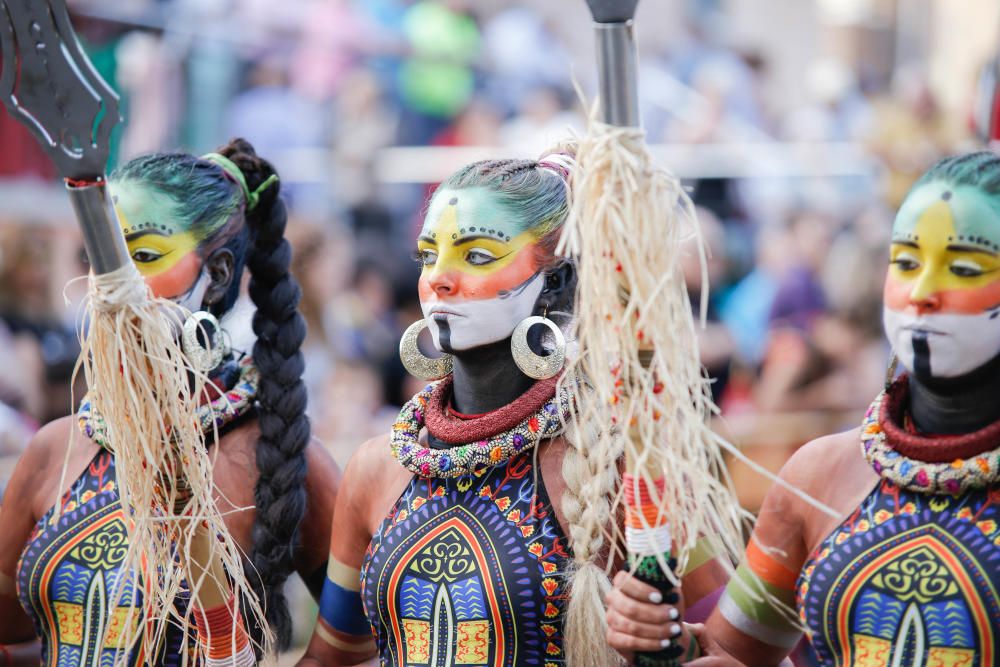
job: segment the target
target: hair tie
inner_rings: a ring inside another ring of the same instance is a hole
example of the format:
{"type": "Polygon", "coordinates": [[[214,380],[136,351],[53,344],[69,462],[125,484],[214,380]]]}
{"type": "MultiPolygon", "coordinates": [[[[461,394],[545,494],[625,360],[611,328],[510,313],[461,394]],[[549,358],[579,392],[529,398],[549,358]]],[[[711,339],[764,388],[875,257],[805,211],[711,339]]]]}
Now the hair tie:
{"type": "Polygon", "coordinates": [[[543,156],[537,163],[539,168],[548,170],[554,172],[564,181],[568,184],[573,167],[575,163],[573,156],[567,153],[554,153],[543,156]]]}
{"type": "Polygon", "coordinates": [[[211,162],[222,168],[226,175],[240,187],[244,195],[247,211],[253,211],[258,204],[261,194],[279,180],[278,174],[273,174],[261,183],[255,190],[251,191],[248,186],[245,175],[236,163],[223,155],[214,152],[203,155],[201,159],[211,162]]]}

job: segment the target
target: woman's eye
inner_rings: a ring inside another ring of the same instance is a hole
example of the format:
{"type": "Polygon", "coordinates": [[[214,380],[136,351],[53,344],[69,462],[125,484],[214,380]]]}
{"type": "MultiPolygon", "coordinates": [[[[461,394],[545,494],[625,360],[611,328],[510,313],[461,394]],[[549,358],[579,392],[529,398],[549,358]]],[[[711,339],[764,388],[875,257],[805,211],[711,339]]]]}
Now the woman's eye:
{"type": "Polygon", "coordinates": [[[917,269],[920,265],[916,259],[908,255],[898,255],[891,263],[897,266],[902,271],[911,271],[917,269]]]}
{"type": "Polygon", "coordinates": [[[466,257],[466,261],[470,264],[477,266],[480,266],[492,263],[497,259],[493,254],[481,249],[471,249],[466,257]]]}
{"type": "Polygon", "coordinates": [[[438,255],[436,251],[426,250],[418,250],[414,255],[414,259],[423,266],[430,266],[436,263],[438,255]]]}
{"type": "Polygon", "coordinates": [[[163,255],[153,250],[147,249],[138,249],[131,254],[133,261],[140,263],[150,263],[160,259],[163,255]]]}
{"type": "Polygon", "coordinates": [[[954,275],[961,277],[977,277],[983,275],[984,271],[982,267],[973,262],[959,261],[951,263],[950,270],[954,275]]]}

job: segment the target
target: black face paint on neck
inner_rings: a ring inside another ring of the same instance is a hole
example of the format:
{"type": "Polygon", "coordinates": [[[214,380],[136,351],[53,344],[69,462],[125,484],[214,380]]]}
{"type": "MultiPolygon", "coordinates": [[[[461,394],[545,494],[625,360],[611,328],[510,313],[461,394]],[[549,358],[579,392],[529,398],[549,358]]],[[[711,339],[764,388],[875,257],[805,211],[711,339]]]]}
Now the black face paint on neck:
{"type": "Polygon", "coordinates": [[[955,378],[931,378],[921,377],[914,373],[910,377],[910,414],[917,429],[922,433],[935,434],[959,434],[970,433],[985,427],[1000,419],[1000,401],[996,400],[1000,393],[1000,353],[994,359],[968,374],[955,378]]]}
{"type": "Polygon", "coordinates": [[[914,366],[913,373],[919,378],[926,380],[932,379],[930,360],[930,350],[926,332],[915,332],[912,336],[912,344],[914,355],[914,366]]]}
{"type": "MultiPolygon", "coordinates": [[[[518,369],[511,353],[510,338],[492,344],[454,353],[453,387],[452,406],[458,411],[469,414],[480,414],[492,411],[511,403],[529,389],[536,382],[518,369]]],[[[572,308],[576,285],[574,265],[567,261],[549,270],[546,276],[545,286],[536,302],[533,314],[538,315],[560,311],[569,312],[572,308]]],[[[534,349],[541,349],[539,339],[544,329],[537,326],[530,335],[529,342],[534,349]]],[[[443,326],[439,333],[439,345],[446,351],[447,329],[443,326]]]]}

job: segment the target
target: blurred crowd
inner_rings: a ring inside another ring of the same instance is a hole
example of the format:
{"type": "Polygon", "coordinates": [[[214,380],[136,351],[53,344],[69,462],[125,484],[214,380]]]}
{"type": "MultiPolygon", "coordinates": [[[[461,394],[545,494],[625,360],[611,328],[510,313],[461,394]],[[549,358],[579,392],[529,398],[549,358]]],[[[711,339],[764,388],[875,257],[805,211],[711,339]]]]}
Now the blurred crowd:
{"type": "MultiPolygon", "coordinates": [[[[289,228],[309,331],[305,349],[314,433],[343,464],[359,443],[388,429],[400,404],[418,388],[396,358],[399,332],[421,315],[416,297],[417,266],[408,260],[430,183],[395,183],[379,177],[384,148],[403,146],[475,147],[537,152],[584,122],[575,82],[588,92],[591,46],[554,13],[515,0],[298,0],[291,2],[203,0],[71,2],[82,40],[100,72],[122,95],[127,122],[115,136],[113,164],[145,151],[176,147],[205,152],[234,135],[247,137],[280,171],[294,216],[289,228]]],[[[725,173],[688,179],[708,249],[711,292],[700,348],[721,413],[720,429],[775,468],[795,446],[830,429],[853,427],[882,381],[889,352],[881,331],[881,290],[892,214],[912,180],[936,159],[971,142],[966,118],[945,117],[919,68],[895,68],[888,79],[835,59],[817,61],[807,69],[805,102],[788,109],[768,83],[770,62],[760,53],[732,46],[693,10],[679,38],[668,44],[644,44],[642,103],[650,143],[697,148],[739,143],[761,145],[759,168],[774,175],[748,178],[725,173]],[[852,145],[864,158],[862,168],[796,173],[795,163],[778,164],[768,145],[852,145]]],[[[72,220],[0,213],[0,452],[0,462],[11,461],[37,426],[69,411],[77,341],[75,299],[81,284],[66,284],[86,271],[72,220]]],[[[0,186],[6,192],[28,179],[53,180],[53,171],[18,125],[0,116],[0,186]]],[[[694,249],[684,269],[695,308],[705,287],[694,249]]]]}

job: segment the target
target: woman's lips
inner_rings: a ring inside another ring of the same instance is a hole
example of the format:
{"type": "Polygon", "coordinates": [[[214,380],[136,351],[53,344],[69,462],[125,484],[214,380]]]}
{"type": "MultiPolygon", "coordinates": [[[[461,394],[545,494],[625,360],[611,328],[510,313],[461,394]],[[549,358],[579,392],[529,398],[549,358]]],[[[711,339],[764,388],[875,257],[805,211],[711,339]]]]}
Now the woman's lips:
{"type": "Polygon", "coordinates": [[[429,314],[433,317],[439,318],[452,317],[464,317],[463,314],[450,309],[438,307],[433,307],[429,310],[429,314]]]}

